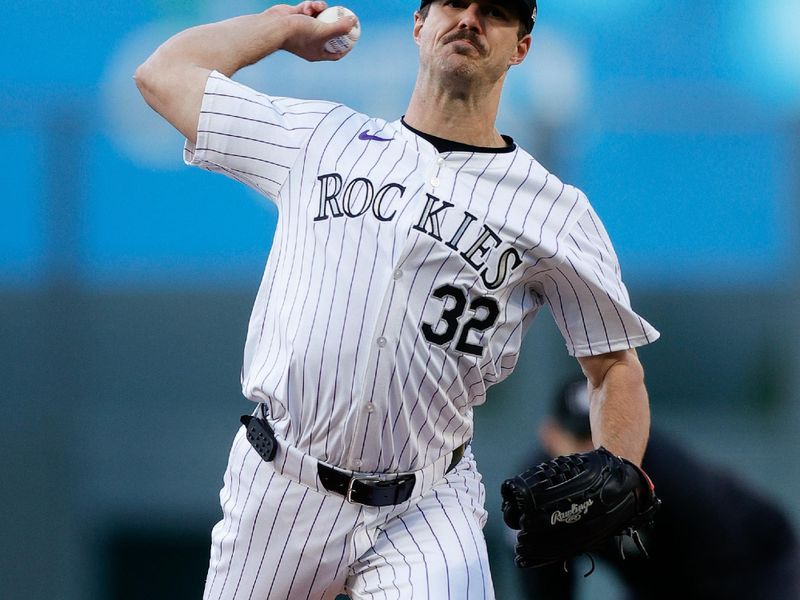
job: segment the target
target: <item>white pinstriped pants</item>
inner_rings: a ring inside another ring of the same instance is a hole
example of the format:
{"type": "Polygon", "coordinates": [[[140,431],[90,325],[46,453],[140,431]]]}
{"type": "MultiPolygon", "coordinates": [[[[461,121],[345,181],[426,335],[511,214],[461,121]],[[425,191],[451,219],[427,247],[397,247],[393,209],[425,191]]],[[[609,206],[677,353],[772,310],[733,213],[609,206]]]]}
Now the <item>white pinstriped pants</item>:
{"type": "Polygon", "coordinates": [[[346,593],[354,600],[494,600],[494,595],[482,527],[486,520],[483,485],[469,447],[459,465],[423,495],[396,506],[377,508],[348,503],[344,498],[301,484],[275,471],[274,463],[264,462],[246,440],[243,426],[235,437],[220,496],[224,518],[213,528],[210,563],[203,600],[333,600],[339,593],[346,593]]]}

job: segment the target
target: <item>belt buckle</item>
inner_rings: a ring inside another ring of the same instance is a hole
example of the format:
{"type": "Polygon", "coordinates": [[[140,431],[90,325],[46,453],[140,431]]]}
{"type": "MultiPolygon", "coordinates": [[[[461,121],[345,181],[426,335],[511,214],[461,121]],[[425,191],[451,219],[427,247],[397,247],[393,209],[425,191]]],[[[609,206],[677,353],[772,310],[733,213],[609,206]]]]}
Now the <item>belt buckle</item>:
{"type": "Polygon", "coordinates": [[[352,498],[353,488],[355,481],[373,481],[380,482],[382,477],[374,475],[357,475],[353,474],[350,478],[345,496],[346,500],[351,503],[355,503],[352,498]]]}

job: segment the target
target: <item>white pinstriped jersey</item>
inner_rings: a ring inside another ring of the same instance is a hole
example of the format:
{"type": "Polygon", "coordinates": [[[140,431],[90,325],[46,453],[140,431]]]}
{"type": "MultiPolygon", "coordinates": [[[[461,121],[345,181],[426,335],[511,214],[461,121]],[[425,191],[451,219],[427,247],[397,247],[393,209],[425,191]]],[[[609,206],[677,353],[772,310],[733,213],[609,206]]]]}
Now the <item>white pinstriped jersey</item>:
{"type": "Polygon", "coordinates": [[[227,175],[255,188],[276,203],[280,212],[273,245],[249,323],[242,375],[243,392],[249,398],[267,403],[277,433],[301,450],[331,464],[364,472],[408,471],[424,467],[472,437],[473,407],[484,402],[487,387],[505,378],[515,367],[524,333],[542,306],[549,306],[573,356],[593,355],[639,346],[655,340],[659,333],[632,311],[612,246],[598,217],[581,191],[558,180],[520,147],[508,152],[438,152],[433,145],[401,123],[372,118],[336,103],[264,96],[215,72],[210,75],[203,100],[196,145],[186,144],[185,161],[227,175]]]}

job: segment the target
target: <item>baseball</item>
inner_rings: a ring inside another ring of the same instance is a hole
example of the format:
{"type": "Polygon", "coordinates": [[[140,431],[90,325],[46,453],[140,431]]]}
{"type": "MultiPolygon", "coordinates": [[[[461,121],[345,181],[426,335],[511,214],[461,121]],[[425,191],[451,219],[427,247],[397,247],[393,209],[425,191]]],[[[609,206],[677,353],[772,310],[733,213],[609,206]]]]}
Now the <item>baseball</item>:
{"type": "MultiPolygon", "coordinates": [[[[360,37],[361,31],[359,22],[346,34],[332,39],[327,42],[324,47],[328,52],[340,54],[350,51],[360,37]]],[[[342,18],[349,16],[355,16],[351,10],[342,6],[334,6],[326,9],[317,16],[322,22],[329,23],[335,22],[342,18]]]]}

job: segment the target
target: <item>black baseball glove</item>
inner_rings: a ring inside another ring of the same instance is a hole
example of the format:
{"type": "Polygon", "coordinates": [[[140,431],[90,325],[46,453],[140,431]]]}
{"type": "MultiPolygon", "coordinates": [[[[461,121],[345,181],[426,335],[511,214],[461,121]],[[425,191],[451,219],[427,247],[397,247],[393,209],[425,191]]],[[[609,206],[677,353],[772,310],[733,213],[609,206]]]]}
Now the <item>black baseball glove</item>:
{"type": "Polygon", "coordinates": [[[614,536],[630,536],[644,552],[637,529],[649,523],[660,504],[649,477],[638,467],[629,461],[613,455],[602,446],[594,451],[559,457],[542,463],[503,483],[501,489],[504,520],[509,527],[518,530],[515,561],[518,567],[536,567],[564,561],[597,548],[614,536]]]}

